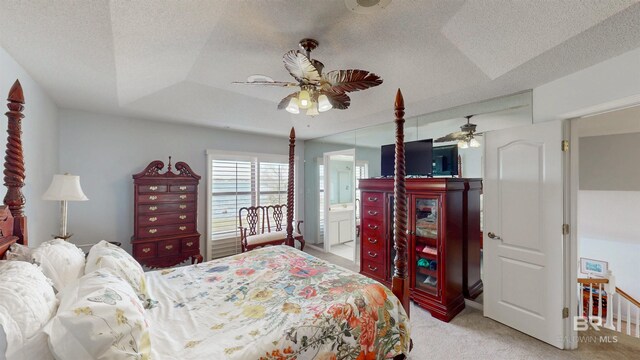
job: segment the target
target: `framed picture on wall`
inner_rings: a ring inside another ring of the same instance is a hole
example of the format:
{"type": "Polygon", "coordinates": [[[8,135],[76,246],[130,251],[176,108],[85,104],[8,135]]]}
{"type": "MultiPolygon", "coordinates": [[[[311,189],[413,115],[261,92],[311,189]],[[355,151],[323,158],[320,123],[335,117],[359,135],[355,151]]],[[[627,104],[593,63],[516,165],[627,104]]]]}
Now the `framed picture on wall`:
{"type": "Polygon", "coordinates": [[[581,273],[599,277],[606,277],[608,268],[608,262],[604,261],[580,257],[580,265],[581,273]]]}

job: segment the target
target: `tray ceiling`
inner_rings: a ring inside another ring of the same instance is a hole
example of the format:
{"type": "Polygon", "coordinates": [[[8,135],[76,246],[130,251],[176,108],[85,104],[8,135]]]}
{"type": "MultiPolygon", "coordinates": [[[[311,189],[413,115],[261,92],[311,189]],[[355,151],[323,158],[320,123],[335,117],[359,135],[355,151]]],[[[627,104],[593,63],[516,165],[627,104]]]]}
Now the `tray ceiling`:
{"type": "Polygon", "coordinates": [[[402,88],[409,117],[415,115],[528,89],[581,69],[640,46],[640,5],[637,0],[459,1],[415,1],[395,0],[379,12],[363,15],[348,11],[343,0],[309,1],[290,0],[234,1],[62,1],[33,0],[29,1],[0,1],[0,43],[47,91],[59,106],[120,115],[285,136],[292,124],[300,138],[312,138],[393,120],[393,98],[397,88],[402,88]],[[384,80],[382,86],[352,94],[352,104],[349,110],[332,110],[313,118],[276,110],[277,102],[289,93],[289,89],[246,87],[230,84],[253,74],[264,74],[278,80],[291,80],[280,59],[287,50],[294,49],[303,37],[315,37],[321,44],[312,55],[323,62],[327,69],[363,68],[379,74],[384,80]]]}

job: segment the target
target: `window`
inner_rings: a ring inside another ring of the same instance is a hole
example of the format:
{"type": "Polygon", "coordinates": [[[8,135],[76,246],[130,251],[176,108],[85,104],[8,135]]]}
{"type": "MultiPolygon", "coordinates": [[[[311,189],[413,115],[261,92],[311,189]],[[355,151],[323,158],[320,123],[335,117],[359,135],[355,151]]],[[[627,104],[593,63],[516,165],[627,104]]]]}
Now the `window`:
{"type": "Polygon", "coordinates": [[[240,252],[240,241],[238,214],[240,208],[250,206],[280,204],[286,203],[287,197],[288,169],[288,156],[273,156],[210,152],[208,156],[209,160],[211,189],[209,218],[210,222],[210,229],[209,244],[211,257],[214,258],[231,255],[240,252]]]}

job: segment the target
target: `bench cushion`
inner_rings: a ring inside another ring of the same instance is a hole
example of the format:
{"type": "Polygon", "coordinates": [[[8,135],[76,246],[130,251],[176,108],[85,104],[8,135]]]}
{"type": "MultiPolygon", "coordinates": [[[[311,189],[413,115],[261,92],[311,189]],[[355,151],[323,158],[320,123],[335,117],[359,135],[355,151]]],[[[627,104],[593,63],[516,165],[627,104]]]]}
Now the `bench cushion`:
{"type": "MultiPolygon", "coordinates": [[[[286,231],[279,231],[277,232],[273,232],[248,236],[247,237],[247,245],[253,245],[271,242],[281,239],[283,242],[286,238],[286,231]]],[[[298,237],[301,235],[294,231],[292,234],[294,238],[298,237]]]]}

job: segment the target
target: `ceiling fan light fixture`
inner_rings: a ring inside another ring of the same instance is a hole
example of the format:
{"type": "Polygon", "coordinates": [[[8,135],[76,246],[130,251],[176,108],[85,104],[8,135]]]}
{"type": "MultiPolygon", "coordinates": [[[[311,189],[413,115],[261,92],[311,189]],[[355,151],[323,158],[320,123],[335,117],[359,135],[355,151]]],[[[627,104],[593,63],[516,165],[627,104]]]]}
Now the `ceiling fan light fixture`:
{"type": "Polygon", "coordinates": [[[306,115],[311,116],[315,116],[319,115],[318,108],[317,104],[315,102],[311,102],[311,104],[307,110],[306,113],[306,115]]]}
{"type": "Polygon", "coordinates": [[[310,95],[308,91],[303,89],[299,92],[298,97],[298,102],[299,108],[303,109],[307,109],[311,106],[311,102],[310,95]]]}
{"type": "Polygon", "coordinates": [[[475,138],[471,138],[468,143],[469,147],[473,148],[477,148],[481,145],[479,141],[474,137],[475,138]]]}
{"type": "Polygon", "coordinates": [[[296,97],[292,97],[294,98],[291,98],[286,108],[284,109],[288,112],[292,114],[299,114],[300,112],[298,104],[298,100],[296,97]]]}
{"type": "Polygon", "coordinates": [[[457,145],[459,149],[465,149],[469,148],[469,143],[465,140],[460,140],[457,145]]]}
{"type": "Polygon", "coordinates": [[[326,95],[323,94],[318,97],[318,108],[319,112],[324,112],[329,110],[333,108],[332,104],[331,104],[326,95]]]}

